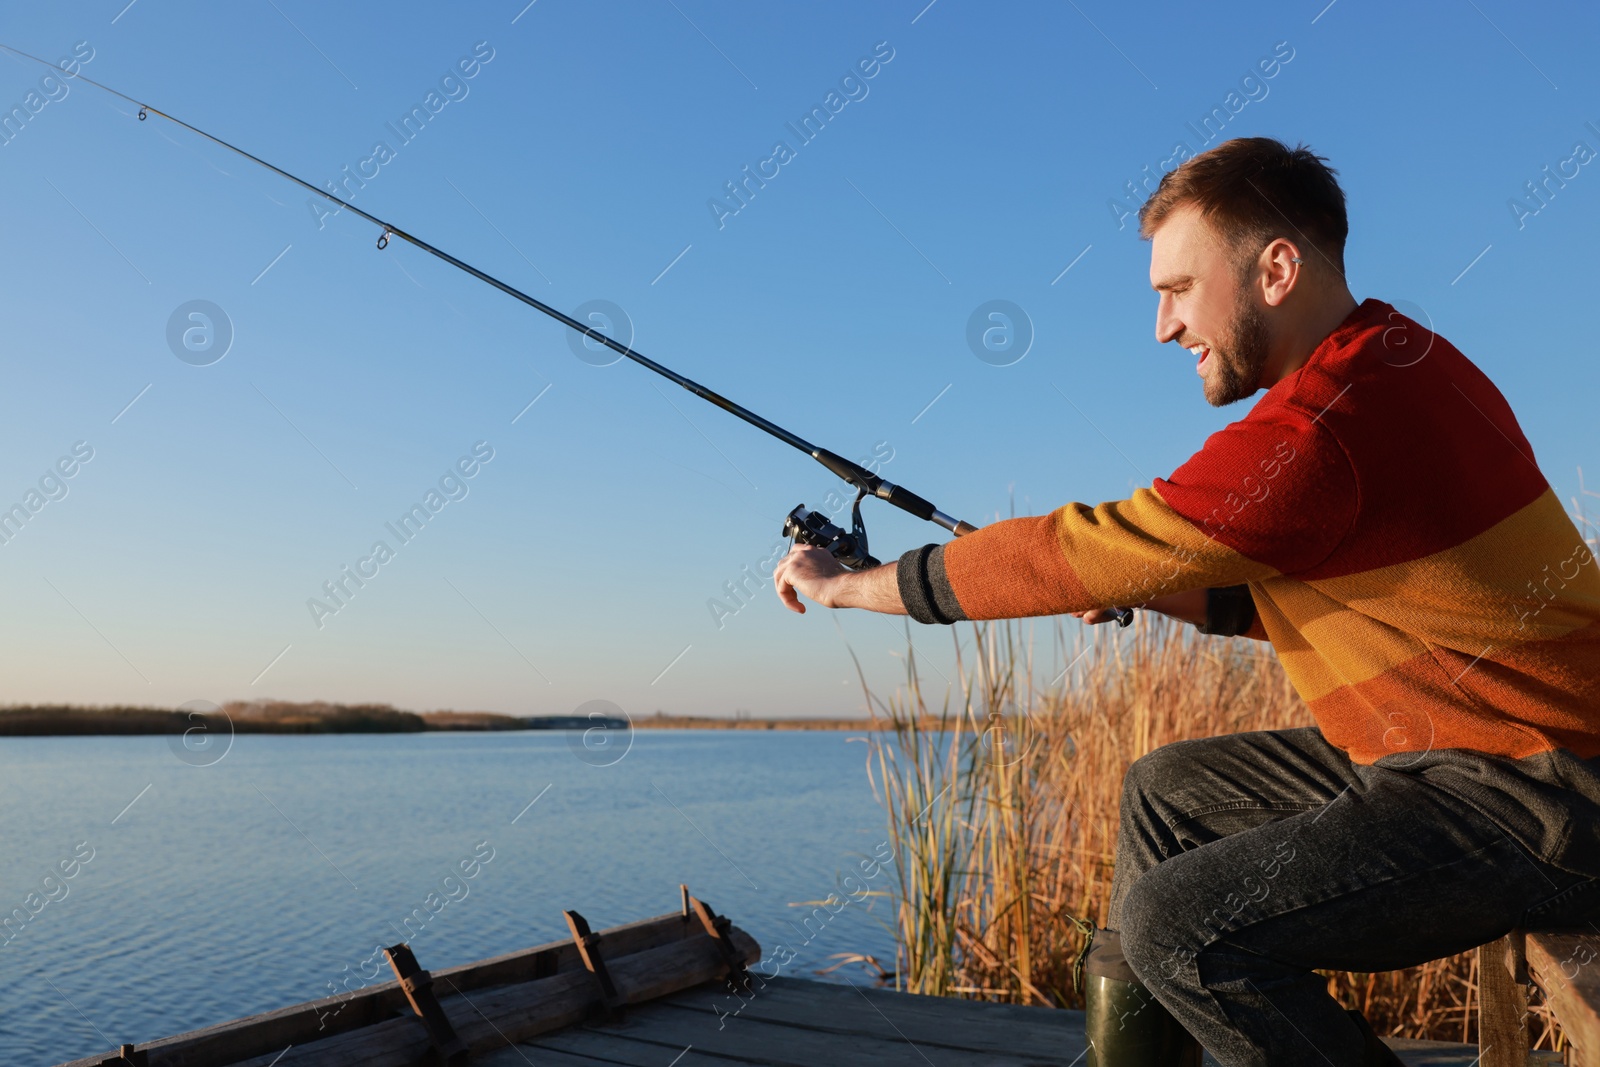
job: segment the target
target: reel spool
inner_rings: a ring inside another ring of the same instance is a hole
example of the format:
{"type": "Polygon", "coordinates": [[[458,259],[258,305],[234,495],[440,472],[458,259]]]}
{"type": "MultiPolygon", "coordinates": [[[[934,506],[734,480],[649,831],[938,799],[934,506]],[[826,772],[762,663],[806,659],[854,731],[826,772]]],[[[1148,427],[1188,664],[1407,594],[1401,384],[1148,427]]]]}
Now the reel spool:
{"type": "Polygon", "coordinates": [[[825,549],[850,570],[862,570],[881,566],[880,561],[869,553],[867,536],[860,511],[860,503],[867,492],[861,489],[856,497],[852,510],[852,530],[847,532],[830,521],[826,515],[807,509],[803,503],[793,509],[785,519],[782,534],[795,542],[825,549]]]}

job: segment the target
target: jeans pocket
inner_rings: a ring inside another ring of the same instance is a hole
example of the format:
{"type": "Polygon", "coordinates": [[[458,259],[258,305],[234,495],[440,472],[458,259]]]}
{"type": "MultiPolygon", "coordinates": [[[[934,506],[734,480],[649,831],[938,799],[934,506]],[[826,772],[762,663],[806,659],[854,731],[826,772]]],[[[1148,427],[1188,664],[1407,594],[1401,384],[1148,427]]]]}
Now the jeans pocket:
{"type": "Polygon", "coordinates": [[[1581,928],[1593,930],[1600,926],[1600,879],[1581,879],[1526,910],[1518,924],[1523,929],[1534,931],[1581,928]]]}

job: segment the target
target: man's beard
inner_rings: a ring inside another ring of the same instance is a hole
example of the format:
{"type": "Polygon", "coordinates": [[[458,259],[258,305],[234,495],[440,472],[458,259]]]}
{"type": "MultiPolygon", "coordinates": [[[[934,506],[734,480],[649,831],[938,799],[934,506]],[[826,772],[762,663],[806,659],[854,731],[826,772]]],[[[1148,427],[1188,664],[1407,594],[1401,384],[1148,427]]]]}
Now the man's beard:
{"type": "Polygon", "coordinates": [[[1211,376],[1203,379],[1205,399],[1213,406],[1221,407],[1253,395],[1259,387],[1262,372],[1269,358],[1269,339],[1265,315],[1253,304],[1249,287],[1242,287],[1234,315],[1220,341],[1221,345],[1212,349],[1211,358],[1217,362],[1211,376]]]}

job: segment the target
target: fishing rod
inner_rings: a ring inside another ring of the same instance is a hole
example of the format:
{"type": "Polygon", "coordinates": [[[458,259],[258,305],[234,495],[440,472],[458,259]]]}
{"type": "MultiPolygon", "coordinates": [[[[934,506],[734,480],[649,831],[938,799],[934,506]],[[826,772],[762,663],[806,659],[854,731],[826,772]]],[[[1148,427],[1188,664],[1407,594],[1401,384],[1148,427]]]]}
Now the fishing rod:
{"type": "MultiPolygon", "coordinates": [[[[835,453],[815,445],[788,430],[655,361],[611,337],[442,250],[398,226],[354,206],[350,202],[185,121],[78,72],[70,72],[39,57],[0,43],[1,50],[48,68],[63,77],[80,80],[138,107],[138,119],[145,122],[150,114],[163,118],[304,188],[380,228],[376,249],[385,250],[392,238],[398,238],[522,302],[590,339],[599,343],[806,454],[858,490],[852,510],[852,529],[847,532],[830,522],[826,516],[799,505],[784,519],[783,534],[798,542],[824,548],[848,568],[856,570],[880,566],[880,561],[871,555],[860,509],[861,500],[870,495],[960,536],[976,531],[977,526],[948,516],[924,498],[835,453]]],[[[1126,626],[1132,617],[1131,609],[1117,609],[1119,624],[1126,626]]]]}

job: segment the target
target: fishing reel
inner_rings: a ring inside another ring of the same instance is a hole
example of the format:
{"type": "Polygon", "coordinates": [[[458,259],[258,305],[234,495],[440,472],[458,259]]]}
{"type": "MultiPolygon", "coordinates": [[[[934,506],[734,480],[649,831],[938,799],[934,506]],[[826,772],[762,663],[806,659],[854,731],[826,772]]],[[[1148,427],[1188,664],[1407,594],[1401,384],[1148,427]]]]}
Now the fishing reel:
{"type": "Polygon", "coordinates": [[[852,509],[852,529],[848,532],[829,521],[826,515],[807,509],[803,503],[789,513],[784,522],[782,534],[796,542],[825,549],[850,570],[861,570],[880,566],[880,561],[869,554],[867,536],[861,515],[860,502],[867,494],[865,489],[859,491],[852,509]]]}

